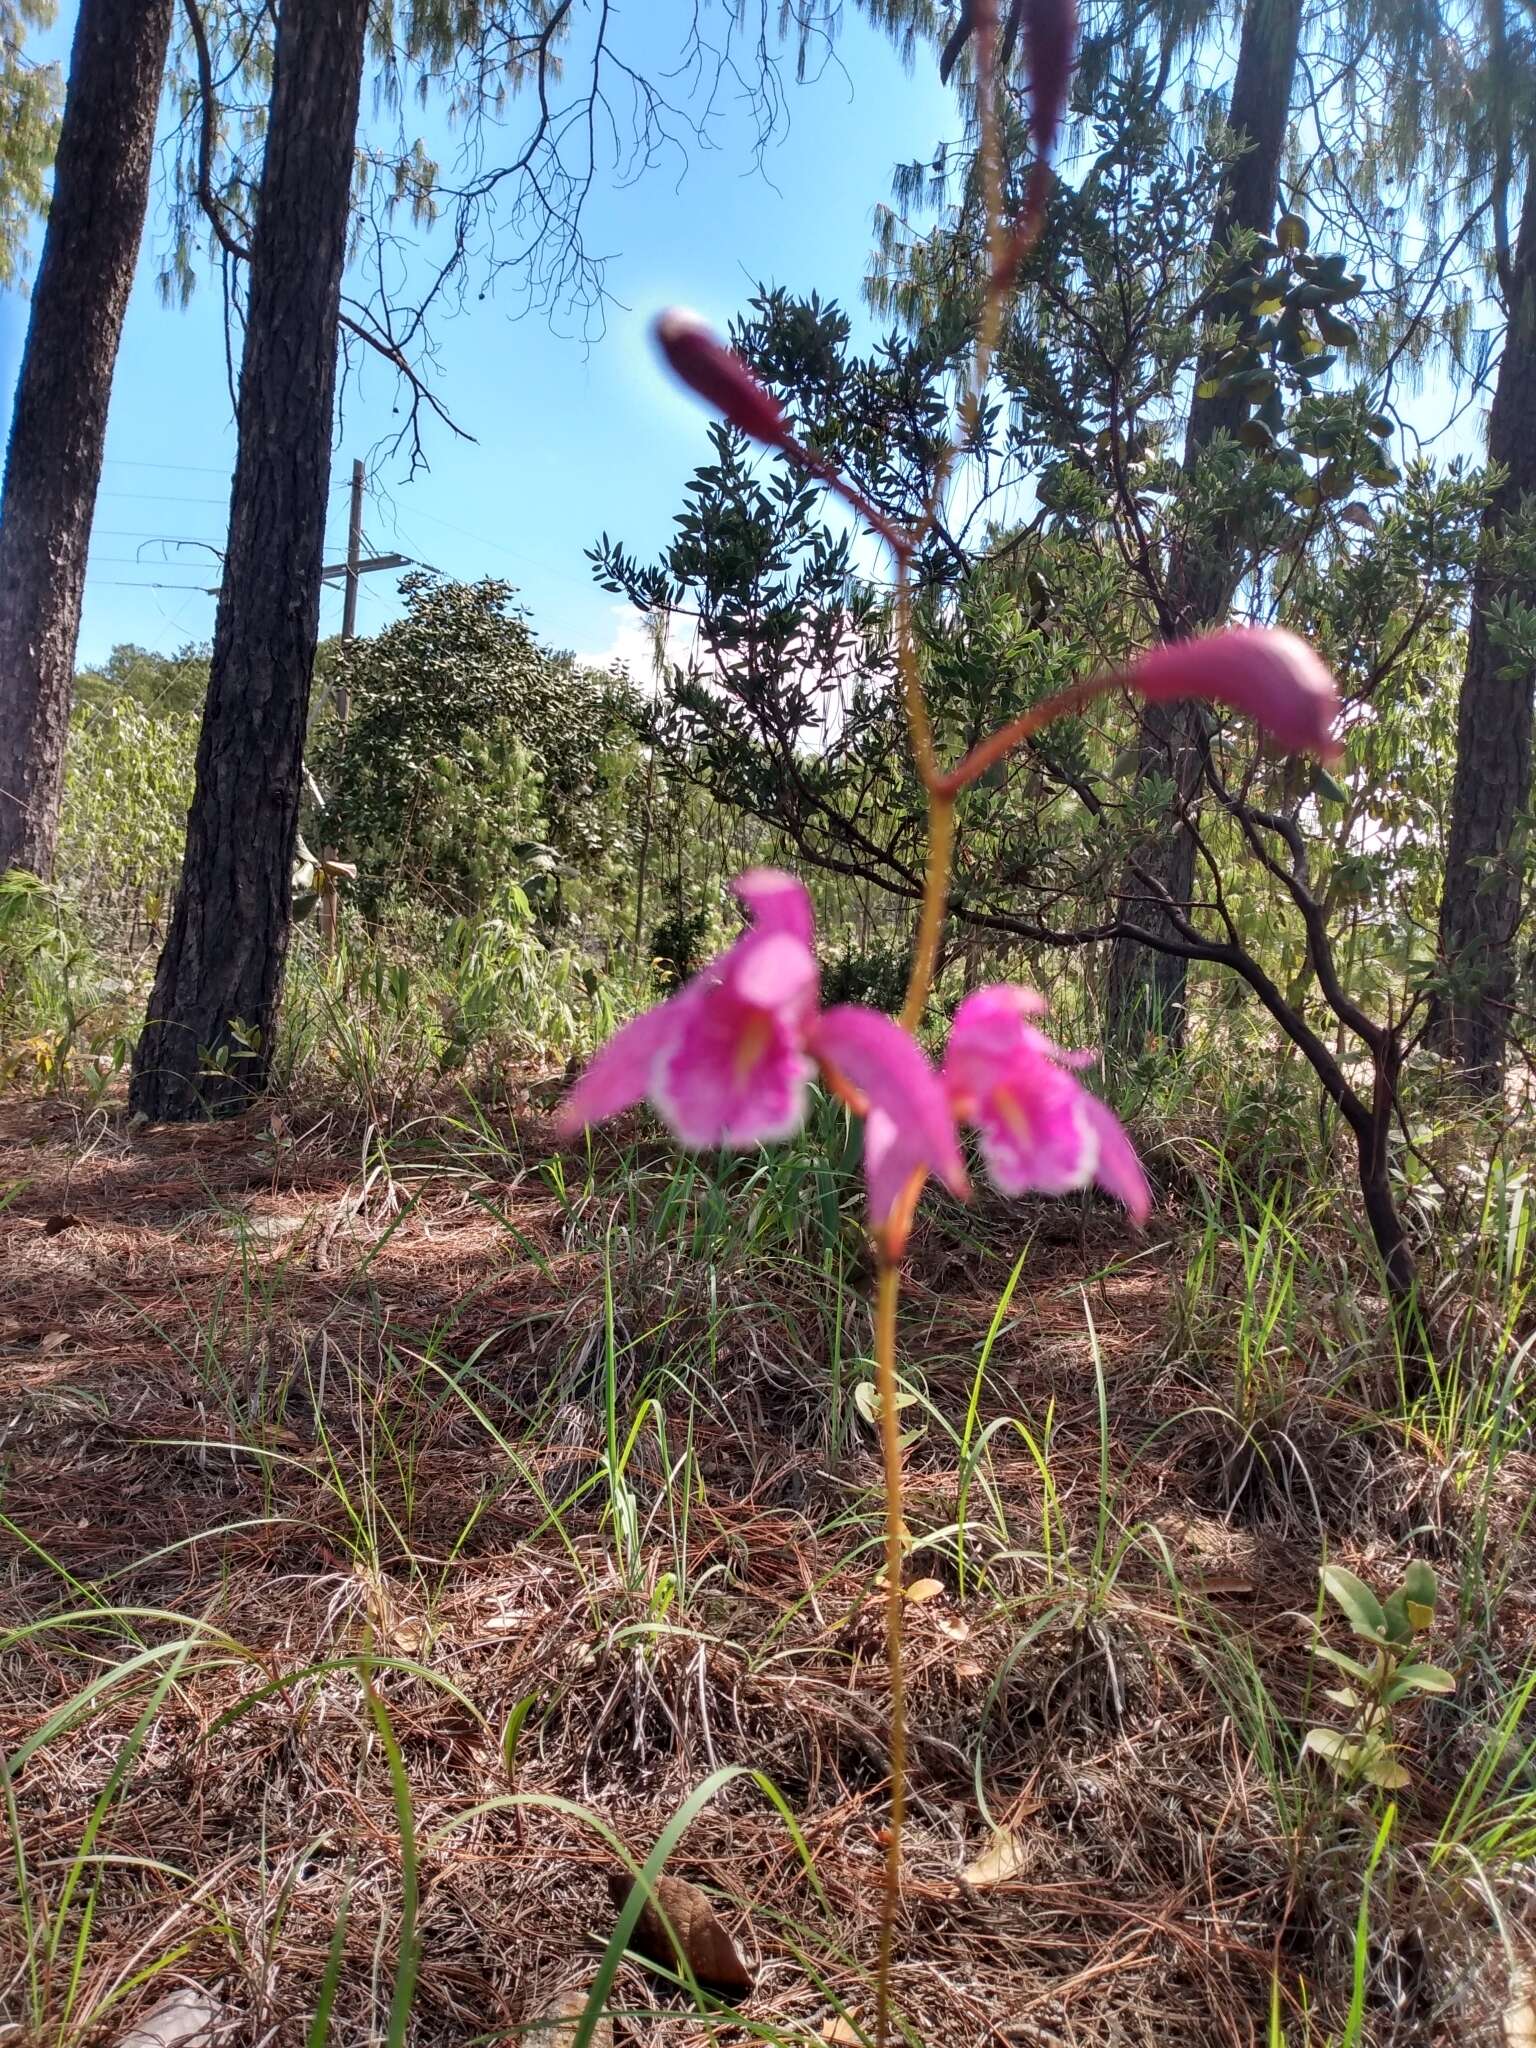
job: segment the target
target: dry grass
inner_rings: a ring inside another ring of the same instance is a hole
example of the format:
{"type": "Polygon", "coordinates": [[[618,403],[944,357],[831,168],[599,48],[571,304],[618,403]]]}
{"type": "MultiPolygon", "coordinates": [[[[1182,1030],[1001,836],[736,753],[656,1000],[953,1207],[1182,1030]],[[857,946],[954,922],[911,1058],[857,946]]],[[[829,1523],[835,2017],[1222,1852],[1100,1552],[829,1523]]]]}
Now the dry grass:
{"type": "MultiPolygon", "coordinates": [[[[129,1136],[113,1118],[18,1104],[0,1124],[0,1413],[4,1461],[0,1745],[14,1759],[18,1844],[0,1924],[0,2011],[21,2040],[110,2039],[177,1981],[216,1989],[228,2043],[306,2043],[332,1973],[331,2039],[506,2040],[596,1970],[614,1929],[605,1828],[641,1860],[693,1792],[720,1772],[668,1866],[714,1892],[758,1974],[743,2011],[708,2013],[656,1971],[624,1963],[611,1998],[623,2042],[818,2041],[870,2014],[886,1787],[875,1449],[846,1395],[867,1340],[855,1248],[846,1280],[744,1251],[704,1260],[635,1220],[633,1185],[561,1186],[531,1115],[498,1153],[423,1143],[379,1159],[278,1121],[129,1136]]],[[[896,1999],[915,2044],[1237,2044],[1267,2041],[1274,1982],[1287,2042],[1346,2039],[1355,1960],[1364,1957],[1359,2041],[1495,2043],[1523,1942],[1521,1869],[1433,1858],[1467,1768],[1531,1651],[1529,1463],[1511,1451],[1491,1492],[1457,1485],[1443,1452],[1379,1425],[1347,1389],[1300,1379],[1281,1431],[1293,1448],[1233,1491],[1229,1428],[1173,1347],[1169,1246],[1130,1247],[1098,1216],[1048,1210],[926,1240],[902,1319],[905,1365],[929,1407],[910,1456],[913,1571],[943,1589],[908,1610],[915,1769],[896,1999]],[[1459,1699],[1407,1723],[1415,1772],[1356,1947],[1362,1883],[1380,1812],[1296,1763],[1313,1673],[1306,1646],[1322,1548],[1379,1582],[1432,1541],[1452,1577],[1469,1543],[1500,1599],[1464,1664],[1459,1699]],[[960,1875],[1000,1827],[1018,1844],[1007,1884],[975,1887],[960,1875]],[[976,1364],[1025,1227],[1038,1233],[981,1377],[976,1364]],[[1096,1341],[1111,1432],[1101,1438],[1096,1341]]]]}

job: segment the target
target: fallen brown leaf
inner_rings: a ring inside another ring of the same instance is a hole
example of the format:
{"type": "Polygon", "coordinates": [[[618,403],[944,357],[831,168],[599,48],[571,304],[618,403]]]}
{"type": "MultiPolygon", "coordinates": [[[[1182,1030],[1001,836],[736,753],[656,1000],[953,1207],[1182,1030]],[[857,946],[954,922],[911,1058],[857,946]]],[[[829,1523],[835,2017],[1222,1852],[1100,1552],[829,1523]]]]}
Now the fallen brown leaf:
{"type": "Polygon", "coordinates": [[[965,1866],[960,1873],[960,1883],[973,1888],[986,1888],[1008,1882],[1020,1874],[1027,1862],[1027,1851],[1020,1839],[1011,1833],[1000,1831],[994,1837],[990,1846],[965,1866]]]}
{"type": "Polygon", "coordinates": [[[1536,1981],[1523,1969],[1514,1973],[1509,1990],[1509,2001],[1503,2015],[1503,2030],[1507,2048],[1536,2048],[1536,1981]]]}
{"type": "MultiPolygon", "coordinates": [[[[752,1990],[754,1978],[708,1898],[696,1885],[674,1877],[662,1876],[655,1880],[652,1897],[643,1904],[630,1941],[636,1951],[672,1969],[684,1961],[700,1984],[736,1997],[752,1990]]],[[[626,1872],[610,1872],[607,1883],[616,1909],[622,1910],[630,1895],[631,1881],[626,1872]]]]}
{"type": "MultiPolygon", "coordinates": [[[[573,2048],[581,2018],[586,2009],[589,1992],[579,1987],[574,1987],[561,1995],[544,2013],[537,2017],[523,2038],[531,2048],[573,2048]]],[[[613,2021],[605,2015],[597,2019],[589,2037],[590,2048],[614,2048],[613,2021]]]]}
{"type": "Polygon", "coordinates": [[[946,1589],[941,1581],[931,1577],[917,1580],[906,1587],[904,1596],[909,1604],[923,1604],[943,1596],[946,1589]]]}
{"type": "Polygon", "coordinates": [[[57,1352],[71,1341],[69,1332],[61,1330],[53,1330],[44,1334],[38,1345],[39,1355],[46,1356],[57,1352]]]}
{"type": "Polygon", "coordinates": [[[836,2044],[836,2048],[867,2048],[867,2036],[856,2026],[842,2015],[833,2015],[824,2020],[820,2029],[821,2038],[828,2043],[836,2044]]]}
{"type": "Polygon", "coordinates": [[[207,1993],[194,1987],[181,1987],[162,1999],[136,2024],[117,2038],[114,2048],[190,2048],[209,2041],[220,2016],[219,2007],[207,1993]]]}

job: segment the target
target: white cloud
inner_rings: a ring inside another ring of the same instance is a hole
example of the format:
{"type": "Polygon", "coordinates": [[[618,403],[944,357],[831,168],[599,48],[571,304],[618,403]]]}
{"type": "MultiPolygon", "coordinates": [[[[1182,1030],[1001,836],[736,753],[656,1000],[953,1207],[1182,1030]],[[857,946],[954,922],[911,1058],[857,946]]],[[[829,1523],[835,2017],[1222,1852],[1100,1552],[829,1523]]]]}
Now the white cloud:
{"type": "Polygon", "coordinates": [[[666,664],[688,665],[693,648],[696,629],[693,622],[676,617],[668,621],[663,648],[659,650],[652,622],[626,601],[621,600],[608,607],[610,635],[606,645],[578,650],[576,659],[584,665],[605,670],[617,661],[627,668],[632,681],[642,689],[650,688],[658,678],[658,652],[666,664]]]}

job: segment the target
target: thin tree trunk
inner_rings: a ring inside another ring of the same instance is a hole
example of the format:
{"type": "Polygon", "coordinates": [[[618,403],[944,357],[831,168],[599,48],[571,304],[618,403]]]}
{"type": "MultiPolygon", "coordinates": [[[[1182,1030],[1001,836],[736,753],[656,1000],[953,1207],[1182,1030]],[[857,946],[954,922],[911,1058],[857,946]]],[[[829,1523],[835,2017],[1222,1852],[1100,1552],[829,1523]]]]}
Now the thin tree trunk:
{"type": "MultiPolygon", "coordinates": [[[[1298,50],[1302,0],[1247,0],[1228,116],[1229,127],[1249,144],[1226,173],[1226,195],[1213,220],[1210,248],[1213,261],[1224,257],[1235,228],[1267,233],[1273,223],[1298,50]]],[[[1195,894],[1194,836],[1178,822],[1183,808],[1193,802],[1200,778],[1200,711],[1191,703],[1148,706],[1142,716],[1138,776],[1168,778],[1174,785],[1174,801],[1157,839],[1135,855],[1181,906],[1195,894]]],[[[1108,1032],[1119,1045],[1138,1049],[1151,1035],[1175,1046],[1182,1044],[1186,1020],[1188,964],[1183,958],[1151,951],[1124,937],[1113,942],[1107,990],[1108,1032]]],[[[1188,537],[1170,564],[1165,606],[1170,637],[1186,637],[1220,623],[1232,602],[1241,566],[1235,535],[1219,526],[1188,537]]],[[[1185,472],[1192,477],[1202,455],[1219,433],[1233,434],[1246,416],[1246,403],[1237,393],[1194,398],[1186,431],[1185,472]]],[[[1126,875],[1120,896],[1135,923],[1171,932],[1164,910],[1126,875]]]]}
{"type": "Polygon", "coordinates": [[[47,876],[54,857],[89,538],[101,470],[112,378],[146,213],[155,128],[174,0],[82,0],[75,33],[49,213],[16,398],[0,508],[0,871],[15,866],[47,876]]]}
{"type": "Polygon", "coordinates": [[[1509,289],[1507,331],[1489,419],[1488,455],[1506,472],[1484,515],[1484,556],[1474,576],[1466,661],[1459,702],[1457,749],[1447,858],[1440,913],[1440,947],[1450,980],[1433,1019],[1435,1040],[1481,1096],[1501,1093],[1523,882],[1515,828],[1530,804],[1532,785],[1533,670],[1504,642],[1499,623],[1505,607],[1536,607],[1536,582],[1516,564],[1501,564],[1492,556],[1506,523],[1536,487],[1536,174],[1529,170],[1509,289]]]}
{"type": "Polygon", "coordinates": [[[266,1084],[291,918],[291,868],[301,793],[303,747],[317,634],[336,374],[339,308],[368,0],[281,0],[268,131],[253,239],[230,529],[180,885],[133,1070],[130,1104],[155,1121],[238,1110],[266,1084]]]}

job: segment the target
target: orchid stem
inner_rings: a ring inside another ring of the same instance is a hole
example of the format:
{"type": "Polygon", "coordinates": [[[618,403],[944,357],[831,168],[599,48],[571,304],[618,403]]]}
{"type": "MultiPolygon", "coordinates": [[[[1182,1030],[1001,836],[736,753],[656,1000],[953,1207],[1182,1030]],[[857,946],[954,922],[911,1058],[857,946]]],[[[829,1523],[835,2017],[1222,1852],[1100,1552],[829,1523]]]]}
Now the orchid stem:
{"type": "MultiPolygon", "coordinates": [[[[937,468],[923,518],[911,532],[900,536],[845,485],[837,485],[887,541],[894,557],[896,647],[902,693],[913,755],[928,804],[928,841],[923,894],[901,1022],[914,1035],[922,1020],[938,967],[951,875],[956,797],[996,759],[1064,708],[1074,708],[1079,691],[1063,693],[970,754],[948,775],[939,766],[914,640],[910,568],[917,546],[936,520],[951,466],[964,445],[957,437],[937,468]]],[[[883,2048],[889,2040],[891,1975],[901,1882],[902,1834],[906,1800],[906,1720],[902,1664],[904,1551],[903,1472],[896,1375],[896,1328],[901,1276],[899,1251],[906,1238],[903,1222],[895,1246],[877,1239],[878,1269],[875,1327],[875,1351],[886,1500],[885,1558],[890,1709],[890,1801],[877,1983],[876,2043],[883,2048]]],[[[996,0],[983,0],[976,13],[979,152],[987,237],[988,275],[977,328],[969,406],[961,414],[966,435],[978,418],[1011,280],[1039,222],[1037,216],[1010,235],[1004,216],[1001,154],[995,94],[996,0]]]]}
{"type": "Polygon", "coordinates": [[[886,1500],[885,1523],[885,1562],[890,1709],[890,1802],[877,1984],[876,2048],[885,2048],[889,2038],[891,1977],[896,1917],[901,1885],[901,1842],[905,1805],[906,1749],[905,1700],[902,1663],[903,1571],[906,1534],[902,1506],[902,1458],[896,1376],[896,1325],[900,1283],[900,1267],[882,1258],[878,1272],[875,1327],[875,1351],[886,1500]]]}

